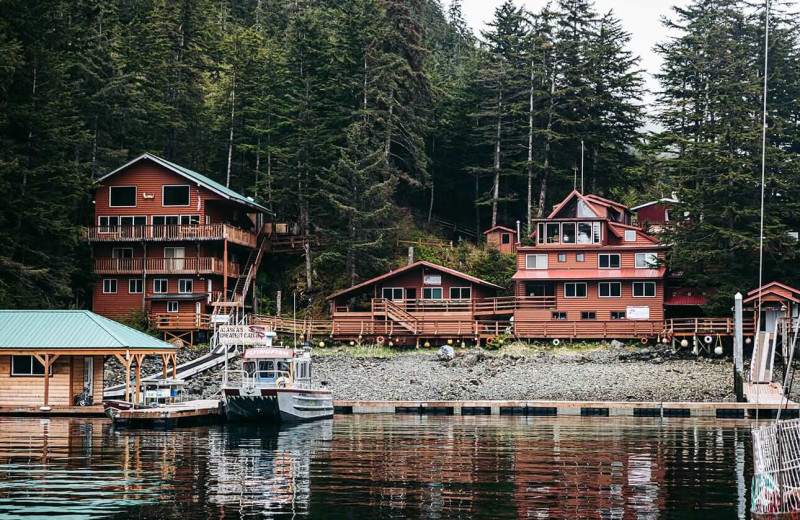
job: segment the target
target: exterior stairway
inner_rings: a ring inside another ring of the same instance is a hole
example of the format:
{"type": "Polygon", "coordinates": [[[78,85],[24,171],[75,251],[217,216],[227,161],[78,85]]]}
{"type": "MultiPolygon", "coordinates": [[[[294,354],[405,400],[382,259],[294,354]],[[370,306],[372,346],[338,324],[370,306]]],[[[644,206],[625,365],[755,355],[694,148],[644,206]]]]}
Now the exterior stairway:
{"type": "Polygon", "coordinates": [[[387,299],[383,299],[384,314],[386,318],[391,320],[412,333],[417,334],[419,330],[419,324],[417,318],[392,301],[387,299]]]}
{"type": "Polygon", "coordinates": [[[270,240],[262,228],[257,237],[257,247],[250,251],[246,262],[234,286],[231,300],[236,303],[243,306],[248,290],[256,276],[262,259],[270,244],[270,240]]]}

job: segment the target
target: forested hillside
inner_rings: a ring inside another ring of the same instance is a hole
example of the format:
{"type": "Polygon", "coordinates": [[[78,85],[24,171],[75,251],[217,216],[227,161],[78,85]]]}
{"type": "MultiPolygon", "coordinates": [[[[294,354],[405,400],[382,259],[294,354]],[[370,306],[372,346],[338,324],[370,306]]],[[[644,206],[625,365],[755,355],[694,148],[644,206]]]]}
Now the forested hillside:
{"type": "MultiPolygon", "coordinates": [[[[302,301],[320,300],[326,291],[367,278],[399,261],[398,238],[414,238],[434,216],[480,231],[495,223],[508,225],[540,216],[579,182],[583,146],[585,190],[633,204],[677,192],[691,218],[667,237],[675,247],[668,261],[692,283],[719,288],[719,301],[756,280],[764,13],[740,0],[695,0],[666,20],[676,37],[658,46],[664,61],[658,107],[643,107],[643,73],[628,46],[630,38],[613,12],[600,14],[589,0],[558,0],[533,13],[510,1],[500,5],[486,32],[476,36],[462,18],[458,1],[409,0],[5,0],[0,11],[0,307],[88,306],[89,252],[78,240],[80,226],[91,222],[93,180],[146,150],[201,172],[263,202],[279,221],[297,222],[303,231],[325,237],[324,245],[300,255],[270,260],[271,269],[262,269],[268,289],[299,290],[302,301]],[[643,131],[647,114],[656,118],[659,133],[643,131]]],[[[777,5],[771,23],[766,262],[767,277],[798,283],[797,243],[788,233],[798,230],[798,155],[800,145],[800,49],[797,22],[777,5]]]]}

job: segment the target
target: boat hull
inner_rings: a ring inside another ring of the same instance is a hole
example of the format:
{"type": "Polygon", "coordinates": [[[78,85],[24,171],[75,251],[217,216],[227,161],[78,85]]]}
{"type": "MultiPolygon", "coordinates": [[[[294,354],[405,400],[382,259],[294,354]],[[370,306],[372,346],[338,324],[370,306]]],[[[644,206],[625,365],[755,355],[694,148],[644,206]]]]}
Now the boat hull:
{"type": "Polygon", "coordinates": [[[309,390],[290,388],[251,388],[246,390],[238,388],[223,388],[226,418],[231,421],[260,421],[287,422],[308,421],[333,417],[333,404],[331,391],[321,390],[309,390]]]}

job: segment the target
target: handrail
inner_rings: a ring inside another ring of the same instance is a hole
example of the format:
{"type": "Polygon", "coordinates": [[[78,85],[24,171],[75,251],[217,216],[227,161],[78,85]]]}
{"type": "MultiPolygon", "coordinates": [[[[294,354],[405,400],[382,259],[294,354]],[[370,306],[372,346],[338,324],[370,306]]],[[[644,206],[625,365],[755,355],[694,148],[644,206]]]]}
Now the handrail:
{"type": "Polygon", "coordinates": [[[210,328],[211,322],[210,314],[204,313],[151,313],[148,318],[151,326],[157,329],[161,330],[165,329],[170,330],[191,330],[206,329],[210,328]]]}
{"type": "Polygon", "coordinates": [[[84,227],[82,239],[88,241],[125,241],[134,240],[151,241],[174,240],[220,240],[226,238],[234,242],[251,247],[255,246],[255,233],[231,225],[219,223],[211,224],[183,225],[136,225],[96,226],[84,227]]]}
{"type": "MultiPolygon", "coordinates": [[[[171,258],[149,257],[145,259],[140,257],[132,258],[97,258],[93,260],[93,269],[96,274],[139,274],[144,271],[149,274],[224,274],[224,263],[221,258],[211,257],[195,257],[171,258]]],[[[239,265],[228,261],[228,275],[232,277],[239,277],[239,265]]]]}

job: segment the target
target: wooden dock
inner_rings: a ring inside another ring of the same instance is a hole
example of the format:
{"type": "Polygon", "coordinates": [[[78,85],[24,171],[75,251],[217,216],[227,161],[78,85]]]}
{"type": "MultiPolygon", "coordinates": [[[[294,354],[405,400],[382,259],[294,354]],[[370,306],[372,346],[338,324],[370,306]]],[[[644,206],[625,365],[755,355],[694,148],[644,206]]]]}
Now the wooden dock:
{"type": "Polygon", "coordinates": [[[30,405],[17,405],[15,406],[0,406],[0,415],[27,416],[64,416],[87,417],[99,417],[104,416],[103,405],[79,406],[51,405],[49,410],[42,410],[40,406],[30,405]]]}
{"type": "MultiPolygon", "coordinates": [[[[749,403],[754,403],[766,405],[779,406],[785,405],[787,403],[781,383],[774,382],[767,384],[763,383],[761,384],[746,382],[743,386],[743,390],[745,398],[749,403]]],[[[797,406],[797,403],[793,401],[787,401],[791,406],[797,406]]]]}
{"type": "Polygon", "coordinates": [[[224,417],[222,404],[221,400],[196,400],[150,408],[137,408],[129,410],[119,411],[114,420],[116,425],[131,427],[166,427],[204,424],[218,422],[224,417]]]}

